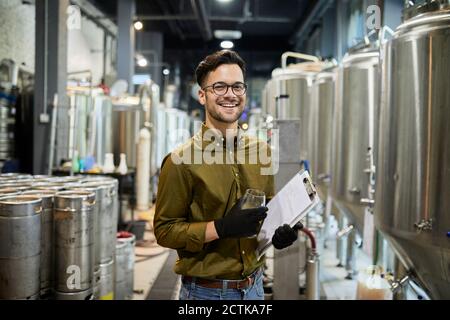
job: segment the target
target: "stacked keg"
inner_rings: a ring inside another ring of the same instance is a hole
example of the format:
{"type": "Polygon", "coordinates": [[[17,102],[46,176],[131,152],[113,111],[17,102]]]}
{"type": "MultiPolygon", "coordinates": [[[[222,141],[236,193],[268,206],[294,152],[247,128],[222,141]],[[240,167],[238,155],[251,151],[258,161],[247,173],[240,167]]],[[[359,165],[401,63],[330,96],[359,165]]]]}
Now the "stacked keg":
{"type": "Polygon", "coordinates": [[[134,235],[130,233],[126,232],[122,232],[117,235],[116,252],[116,272],[115,295],[115,300],[131,300],[133,296],[134,282],[134,252],[136,239],[134,235]]]}
{"type": "Polygon", "coordinates": [[[87,189],[93,189],[97,194],[98,213],[96,222],[94,259],[95,263],[94,270],[94,299],[105,300],[110,300],[114,299],[115,249],[115,240],[117,228],[118,213],[117,198],[118,185],[117,180],[104,177],[90,177],[82,180],[82,188],[87,189]]]}
{"type": "Polygon", "coordinates": [[[115,250],[118,213],[118,180],[106,177],[80,176],[60,177],[11,174],[0,174],[0,299],[46,299],[81,300],[94,298],[99,299],[113,299],[115,279],[115,250]],[[37,199],[42,212],[34,214],[30,211],[34,203],[28,199],[37,199]],[[17,228],[22,231],[12,233],[17,228]],[[20,244],[12,246],[12,242],[20,244]]]}
{"type": "Polygon", "coordinates": [[[44,189],[40,190],[32,190],[24,191],[23,194],[36,196],[42,199],[41,229],[41,247],[40,270],[40,294],[41,298],[46,298],[50,296],[52,287],[54,259],[53,249],[54,239],[54,219],[53,215],[54,209],[54,196],[56,192],[55,190],[47,190],[44,189]]]}
{"type": "Polygon", "coordinates": [[[57,300],[83,300],[92,298],[93,283],[94,221],[95,193],[88,191],[82,191],[70,190],[59,192],[55,195],[54,214],[55,236],[55,296],[57,300]]]}
{"type": "Polygon", "coordinates": [[[40,283],[39,279],[41,242],[41,222],[42,202],[41,198],[35,196],[21,195],[0,198],[0,299],[38,299],[40,294],[40,283]]]}

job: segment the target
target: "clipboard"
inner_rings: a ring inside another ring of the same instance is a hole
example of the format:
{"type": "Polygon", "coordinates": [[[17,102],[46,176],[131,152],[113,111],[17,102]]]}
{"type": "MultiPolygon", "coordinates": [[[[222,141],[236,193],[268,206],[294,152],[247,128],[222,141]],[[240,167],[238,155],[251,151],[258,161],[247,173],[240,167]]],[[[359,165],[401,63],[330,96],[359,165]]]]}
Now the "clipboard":
{"type": "Polygon", "coordinates": [[[267,216],[263,223],[260,231],[257,237],[258,241],[257,255],[259,260],[263,256],[272,243],[271,242],[272,237],[278,227],[287,224],[292,227],[309,213],[316,205],[320,203],[320,199],[318,196],[317,191],[307,171],[303,170],[295,175],[273,198],[267,205],[268,209],[267,216]]]}

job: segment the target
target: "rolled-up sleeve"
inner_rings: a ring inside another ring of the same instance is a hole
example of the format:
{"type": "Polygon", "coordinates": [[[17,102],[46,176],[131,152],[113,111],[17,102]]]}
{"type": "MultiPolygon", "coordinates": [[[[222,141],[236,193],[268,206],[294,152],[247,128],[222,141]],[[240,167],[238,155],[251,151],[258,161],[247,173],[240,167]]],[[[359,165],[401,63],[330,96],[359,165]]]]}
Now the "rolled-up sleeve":
{"type": "Polygon", "coordinates": [[[191,252],[198,252],[202,250],[205,242],[205,233],[207,222],[187,222],[192,198],[192,183],[185,164],[174,164],[169,154],[163,161],[161,172],[159,179],[154,222],[154,231],[158,244],[162,246],[178,250],[185,250],[191,252]]]}

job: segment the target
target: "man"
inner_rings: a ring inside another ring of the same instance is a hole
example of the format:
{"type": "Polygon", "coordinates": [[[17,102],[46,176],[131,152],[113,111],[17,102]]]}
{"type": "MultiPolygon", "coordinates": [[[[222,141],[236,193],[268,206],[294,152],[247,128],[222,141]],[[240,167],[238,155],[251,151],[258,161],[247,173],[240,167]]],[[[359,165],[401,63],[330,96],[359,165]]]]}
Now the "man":
{"type": "MultiPolygon", "coordinates": [[[[157,241],[162,246],[177,250],[179,258],[175,266],[175,272],[182,275],[182,286],[180,292],[180,300],[189,299],[238,300],[243,299],[264,300],[262,269],[264,258],[258,260],[256,255],[257,239],[248,237],[256,234],[267,213],[267,207],[241,209],[241,198],[248,188],[264,191],[268,200],[274,195],[273,175],[261,174],[262,169],[269,167],[271,163],[252,163],[248,160],[252,153],[262,148],[268,149],[266,144],[254,138],[244,136],[238,125],[238,120],[243,112],[246,101],[245,64],[238,54],[232,51],[224,50],[207,56],[196,68],[196,79],[201,88],[198,93],[200,102],[205,108],[206,120],[200,131],[185,144],[174,151],[163,160],[159,182],[154,223],[154,230],[157,241]]],[[[297,239],[297,232],[285,224],[277,230],[272,240],[275,247],[279,249],[289,246],[297,239]]]]}

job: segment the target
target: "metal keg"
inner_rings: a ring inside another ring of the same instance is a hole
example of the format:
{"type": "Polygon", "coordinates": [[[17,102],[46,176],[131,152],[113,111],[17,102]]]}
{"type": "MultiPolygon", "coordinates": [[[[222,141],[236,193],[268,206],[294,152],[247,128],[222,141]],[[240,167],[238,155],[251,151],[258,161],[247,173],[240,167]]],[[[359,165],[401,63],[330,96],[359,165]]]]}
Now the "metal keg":
{"type": "Polygon", "coordinates": [[[11,181],[6,182],[8,183],[3,183],[3,182],[0,184],[1,188],[13,188],[20,192],[25,191],[30,189],[32,185],[31,183],[21,183],[18,181],[13,182],[11,181]]]}
{"type": "Polygon", "coordinates": [[[41,230],[41,250],[40,271],[41,297],[49,294],[52,287],[53,271],[54,262],[53,257],[53,245],[54,223],[53,214],[55,190],[30,190],[23,193],[25,195],[35,195],[42,199],[41,230]]]}
{"type": "Polygon", "coordinates": [[[63,184],[74,182],[80,182],[80,177],[78,176],[56,176],[51,179],[51,182],[60,183],[65,183],[63,184]]]}
{"type": "Polygon", "coordinates": [[[36,182],[38,183],[34,183],[31,187],[31,190],[49,190],[62,191],[64,188],[64,184],[49,182],[36,182]]]}
{"type": "Polygon", "coordinates": [[[54,198],[55,251],[55,290],[59,293],[80,293],[87,290],[92,289],[93,277],[93,244],[94,240],[93,217],[95,202],[95,193],[86,191],[71,191],[58,192],[54,198]]]}
{"type": "Polygon", "coordinates": [[[95,281],[94,290],[94,300],[114,300],[114,259],[109,262],[104,264],[100,264],[98,268],[94,273],[94,283],[95,281]]]}
{"type": "Polygon", "coordinates": [[[4,174],[0,174],[0,179],[13,179],[20,174],[16,173],[2,173],[4,174]]]}
{"type": "Polygon", "coordinates": [[[40,274],[39,274],[41,242],[41,223],[42,201],[39,197],[20,195],[19,196],[5,197],[0,200],[0,299],[31,299],[39,294],[40,288],[40,274]]]}
{"type": "Polygon", "coordinates": [[[134,235],[130,233],[126,232],[121,232],[117,235],[116,252],[116,283],[115,300],[131,300],[133,296],[134,282],[134,262],[135,254],[134,252],[136,239],[134,235]]]}
{"type": "Polygon", "coordinates": [[[50,182],[52,177],[53,176],[45,175],[34,175],[33,177],[33,181],[36,182],[50,182]]]}
{"type": "Polygon", "coordinates": [[[114,186],[108,179],[103,181],[88,182],[82,184],[84,188],[95,188],[97,193],[99,194],[99,198],[97,198],[98,204],[98,218],[97,229],[95,232],[95,241],[96,247],[95,258],[96,256],[95,264],[98,265],[110,262],[114,258],[115,244],[115,237],[117,229],[117,221],[115,220],[114,207],[114,200],[112,196],[114,195],[114,186]]]}
{"type": "MultiPolygon", "coordinates": [[[[19,195],[21,193],[17,189],[8,187],[2,188],[4,187],[0,188],[0,197],[4,197],[9,196],[19,195]]],[[[0,185],[1,187],[1,183],[0,185]]]]}

